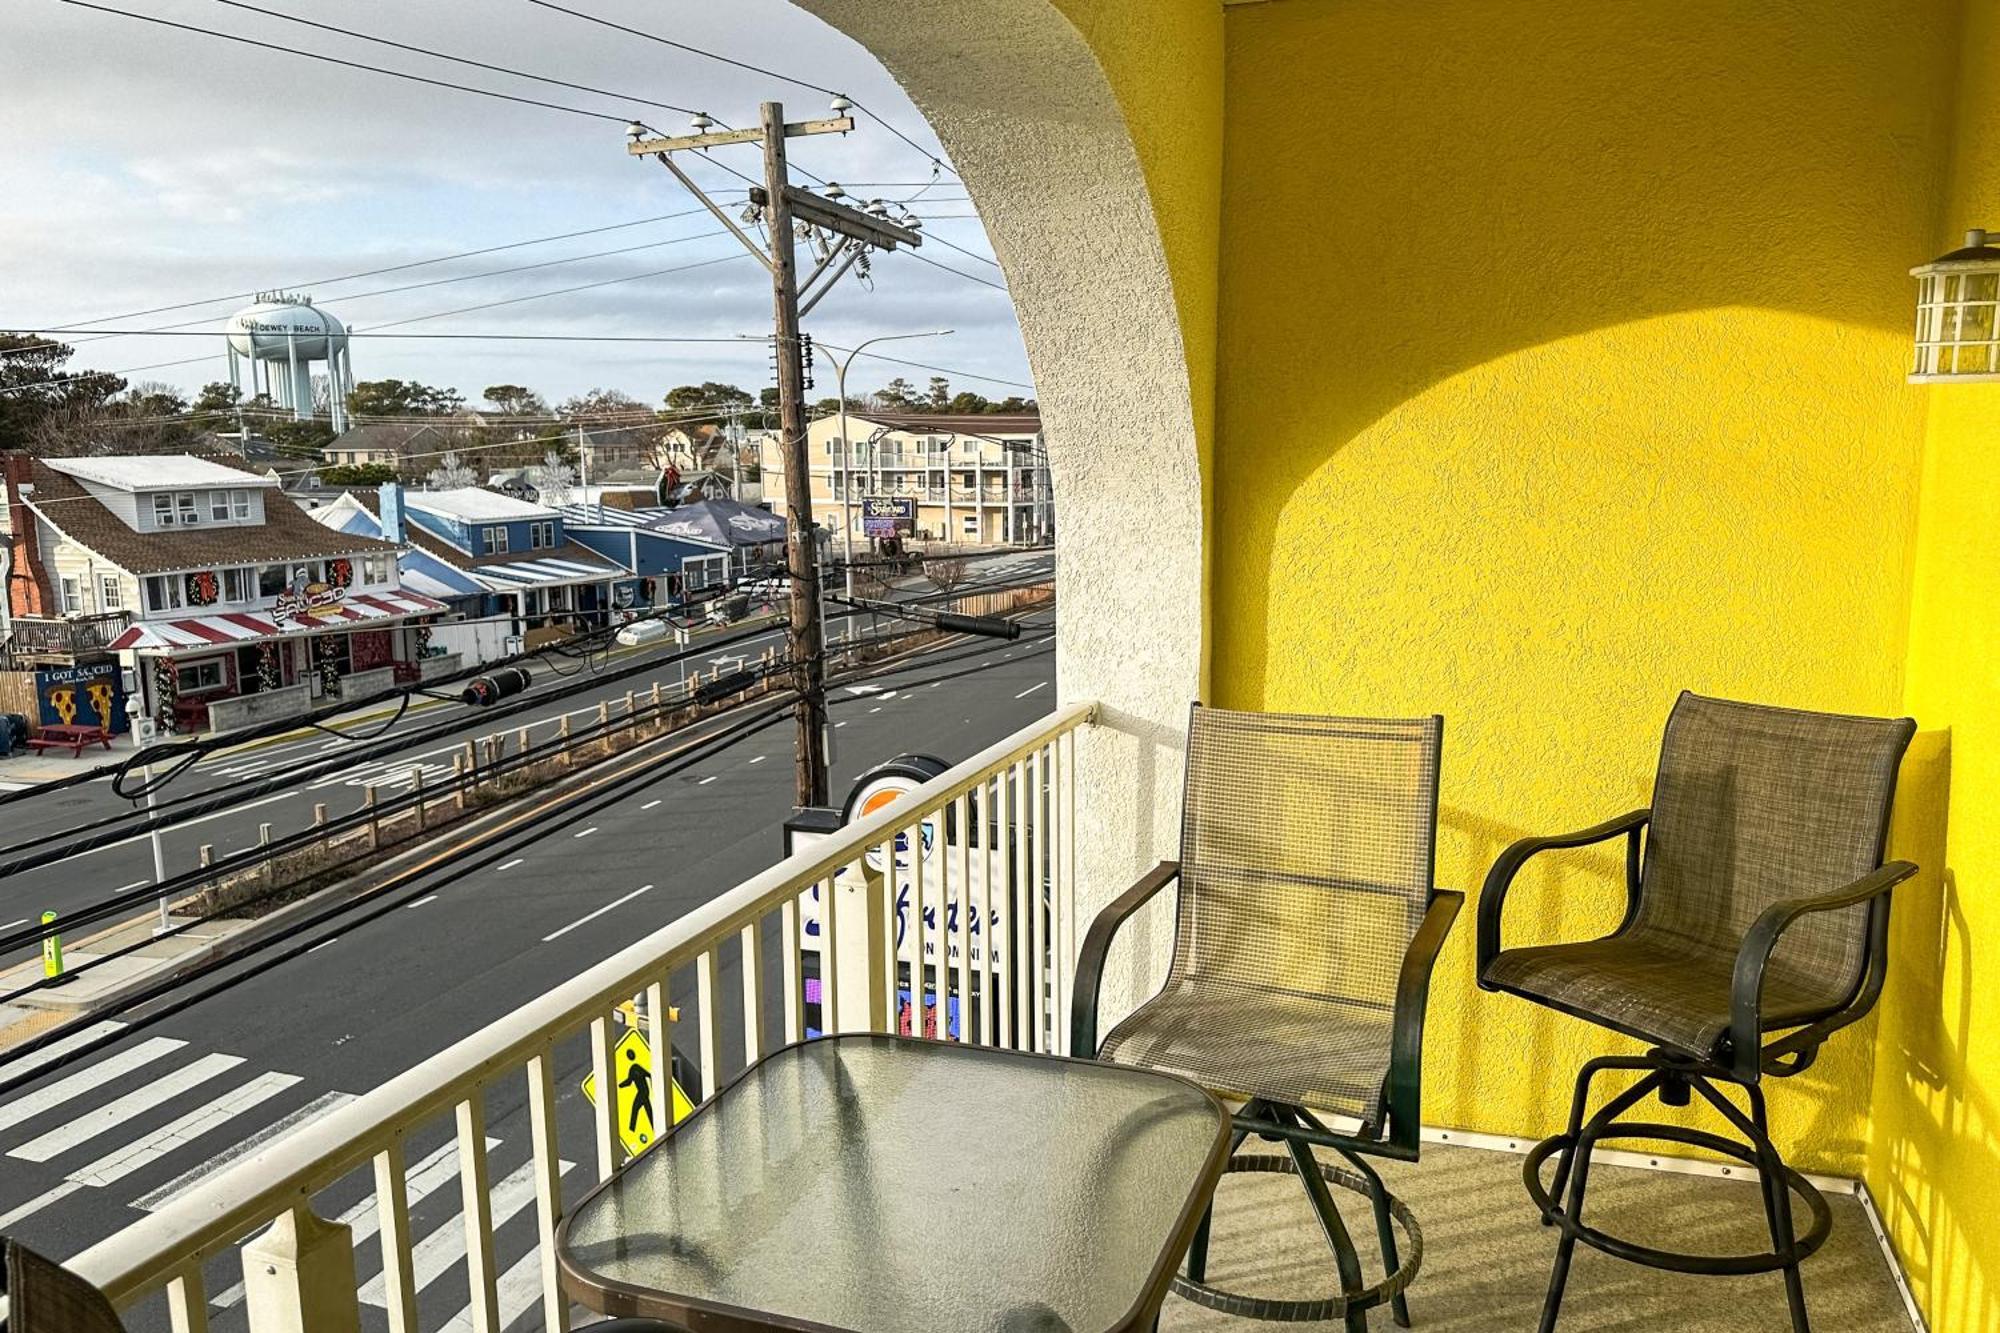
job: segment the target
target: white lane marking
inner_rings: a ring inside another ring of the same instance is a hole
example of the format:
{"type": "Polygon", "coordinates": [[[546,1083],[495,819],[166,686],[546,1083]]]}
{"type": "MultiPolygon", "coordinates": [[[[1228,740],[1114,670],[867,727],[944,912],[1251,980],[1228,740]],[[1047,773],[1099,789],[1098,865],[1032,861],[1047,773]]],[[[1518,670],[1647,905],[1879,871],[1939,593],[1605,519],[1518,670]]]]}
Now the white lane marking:
{"type": "Polygon", "coordinates": [[[504,871],[523,864],[525,858],[519,858],[517,857],[499,866],[498,869],[504,871]]]}
{"type": "MultiPolygon", "coordinates": [[[[465,1254],[465,1226],[460,1216],[453,1216],[434,1229],[413,1247],[410,1257],[414,1287],[420,1292],[451,1268],[465,1254]]],[[[496,1233],[505,1222],[534,1201],[536,1165],[531,1159],[493,1187],[490,1197],[492,1230],[496,1233]]],[[[378,1307],[385,1306],[385,1281],[379,1273],[361,1288],[360,1299],[365,1303],[378,1307]]],[[[559,1161],[560,1171],[566,1171],[573,1164],[559,1161]]]]}
{"type": "MultiPolygon", "coordinates": [[[[452,1139],[431,1152],[417,1163],[408,1167],[406,1177],[406,1196],[409,1207],[413,1208],[424,1199],[456,1178],[459,1164],[456,1139],[452,1139]]],[[[381,1215],[372,1189],[356,1203],[343,1212],[336,1221],[350,1228],[358,1258],[362,1246],[378,1235],[381,1215]]],[[[221,1308],[233,1307],[244,1299],[244,1287],[239,1281],[214,1297],[212,1303],[221,1308]]],[[[500,1144],[500,1139],[487,1137],[488,1152],[500,1144]]]]}
{"type": "Polygon", "coordinates": [[[335,937],[313,946],[306,951],[309,953],[318,951],[339,942],[339,937],[335,937]]]}
{"type": "Polygon", "coordinates": [[[406,905],[406,909],[414,908],[435,901],[438,895],[434,893],[420,898],[406,905]]]}
{"type": "Polygon", "coordinates": [[[126,1026],[123,1022],[115,1020],[103,1020],[18,1060],[0,1066],[9,1077],[25,1074],[40,1068],[105,1035],[120,1030],[126,1026]]]}
{"type": "Polygon", "coordinates": [[[941,686],[945,682],[932,682],[928,687],[933,689],[942,687],[941,686]]]}
{"type": "Polygon", "coordinates": [[[143,1211],[154,1211],[200,1181],[290,1130],[354,1099],[354,1094],[336,1091],[327,1093],[279,1120],[214,1153],[199,1165],[134,1201],[132,1206],[143,1211]]]}
{"type": "MultiPolygon", "coordinates": [[[[238,805],[207,815],[179,822],[173,828],[183,829],[289,799],[298,795],[298,789],[274,795],[257,801],[238,805]]],[[[146,840],[149,835],[141,833],[76,854],[72,861],[81,857],[146,840]]]]}
{"type": "Polygon", "coordinates": [[[626,903],[652,889],[653,884],[646,884],[631,893],[627,894],[544,937],[542,942],[550,942],[626,903]]]}
{"type": "Polygon", "coordinates": [[[140,887],[142,887],[153,882],[151,879],[142,879],[122,886],[113,892],[123,892],[140,887]]]}
{"type": "Polygon", "coordinates": [[[1015,695],[1017,699],[1024,698],[1047,686],[1049,681],[1042,681],[1015,695]]]}
{"type": "Polygon", "coordinates": [[[833,724],[836,729],[848,725],[847,721],[838,721],[833,724]]]}
{"type": "Polygon", "coordinates": [[[23,918],[10,922],[0,926],[0,931],[7,931],[29,923],[30,918],[23,918]]]}
{"type": "Polygon", "coordinates": [[[879,706],[869,708],[868,712],[871,714],[879,714],[883,709],[879,706]]]}
{"type": "Polygon", "coordinates": [[[241,1056],[213,1052],[110,1103],[55,1128],[11,1150],[8,1155],[23,1160],[41,1162],[49,1160],[119,1126],[129,1120],[211,1080],[244,1061],[241,1056]]]}
{"type": "Polygon", "coordinates": [[[51,1189],[5,1213],[0,1213],[0,1232],[8,1229],[20,1221],[59,1201],[84,1186],[74,1181],[64,1181],[51,1189]]]}
{"type": "MultiPolygon", "coordinates": [[[[123,1052],[106,1058],[74,1074],[0,1106],[0,1131],[42,1113],[186,1045],[183,1040],[154,1036],[123,1052]]],[[[30,1058],[46,1062],[59,1054],[53,1045],[30,1058]]],[[[88,1032],[77,1034],[80,1043],[88,1032]]]]}
{"type": "Polygon", "coordinates": [[[754,765],[765,761],[768,756],[762,755],[757,755],[749,759],[747,763],[754,765]]]}
{"type": "Polygon", "coordinates": [[[68,1179],[91,1186],[106,1186],[184,1146],[221,1125],[302,1081],[300,1076],[271,1071],[188,1112],[142,1138],[130,1142],[69,1174],[68,1179]]]}
{"type": "Polygon", "coordinates": [[[717,775],[710,775],[699,780],[696,785],[707,785],[717,780],[717,775]]]}
{"type": "Polygon", "coordinates": [[[843,687],[850,693],[859,696],[881,693],[882,686],[870,684],[861,684],[859,685],[851,685],[843,687]]]}
{"type": "Polygon", "coordinates": [[[580,839],[591,835],[598,831],[598,826],[590,826],[572,835],[574,839],[580,839]]]}
{"type": "Polygon", "coordinates": [[[662,803],[662,798],[657,798],[646,803],[641,807],[642,811],[653,809],[662,803]]]}

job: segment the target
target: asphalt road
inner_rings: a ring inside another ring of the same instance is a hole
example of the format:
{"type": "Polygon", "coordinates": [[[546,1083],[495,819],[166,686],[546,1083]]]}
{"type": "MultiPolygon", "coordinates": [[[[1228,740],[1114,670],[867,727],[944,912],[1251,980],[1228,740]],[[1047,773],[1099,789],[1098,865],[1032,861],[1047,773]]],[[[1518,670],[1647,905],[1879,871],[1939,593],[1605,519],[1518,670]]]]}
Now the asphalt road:
{"type": "MultiPolygon", "coordinates": [[[[0,1102],[0,1230],[58,1258],[82,1250],[232,1158],[232,1145],[251,1143],[371,1088],[771,864],[781,852],[781,825],[792,805],[789,722],[749,735],[686,769],[621,794],[607,809],[559,825],[497,864],[356,927],[295,960],[156,1024],[139,1026],[90,1061],[55,1070],[0,1102]]],[[[841,692],[834,703],[837,797],[863,768],[914,749],[957,762],[1052,708],[1053,643],[990,644],[977,657],[934,668],[918,657],[900,677],[881,678],[874,693],[841,692]],[[930,677],[971,668],[969,674],[932,683],[930,677]]],[[[512,1327],[540,1327],[524,1080],[514,1075],[489,1090],[486,1106],[503,1311],[512,1327]]],[[[423,1327],[464,1327],[467,1285],[451,1126],[441,1120],[414,1136],[408,1152],[423,1327]]],[[[559,1119],[568,1199],[594,1184],[593,1141],[580,1085],[588,1058],[581,1036],[558,1049],[559,1119]]],[[[326,1191],[320,1211],[356,1224],[356,1266],[364,1282],[381,1267],[365,1171],[326,1191]]],[[[741,1061],[740,983],[733,949],[721,953],[725,1075],[741,1061]]],[[[234,1257],[212,1263],[207,1273],[215,1327],[243,1327],[234,1257]]],[[[694,1005],[692,974],[673,978],[675,1002],[694,1005]]],[[[133,1319],[133,1328],[165,1326],[159,1301],[133,1319]]],[[[364,1305],[364,1327],[387,1327],[379,1307],[364,1305]]]]}
{"type": "MultiPolygon", "coordinates": [[[[438,704],[408,713],[387,735],[462,719],[465,725],[414,749],[291,783],[163,831],[160,836],[168,878],[196,869],[200,846],[212,845],[217,859],[255,846],[266,822],[276,839],[311,826],[315,804],[325,804],[333,818],[360,808],[367,785],[378,785],[382,800],[408,792],[420,770],[430,786],[450,779],[453,759],[467,742],[504,731],[510,738],[525,725],[534,744],[553,739],[565,714],[576,728],[595,721],[599,703],[612,702],[615,715],[629,689],[645,696],[653,683],[676,687],[685,671],[709,671],[784,645],[782,627],[647,671],[609,685],[585,685],[537,665],[532,693],[551,696],[549,702],[495,722],[485,710],[457,703],[438,704]]],[[[50,910],[63,914],[125,892],[141,900],[115,922],[144,912],[143,889],[156,881],[149,837],[140,833],[56,863],[0,878],[0,934],[15,932],[50,910]]],[[[217,753],[187,771],[159,793],[164,800],[268,778],[377,740],[380,722],[356,725],[360,739],[342,739],[321,734],[217,753]]],[[[0,848],[131,810],[133,803],[114,794],[107,778],[0,807],[0,848]]],[[[1017,583],[1050,572],[1053,558],[1045,552],[977,559],[962,592],[987,584],[1017,583]]],[[[670,641],[612,657],[614,668],[676,655],[670,641]]],[[[0,968],[31,957],[34,947],[0,953],[0,968]]],[[[920,596],[936,591],[927,582],[915,581],[898,596],[920,596]]],[[[582,663],[556,658],[564,673],[578,669],[582,663]]],[[[86,764],[117,758],[100,750],[86,764]]]]}

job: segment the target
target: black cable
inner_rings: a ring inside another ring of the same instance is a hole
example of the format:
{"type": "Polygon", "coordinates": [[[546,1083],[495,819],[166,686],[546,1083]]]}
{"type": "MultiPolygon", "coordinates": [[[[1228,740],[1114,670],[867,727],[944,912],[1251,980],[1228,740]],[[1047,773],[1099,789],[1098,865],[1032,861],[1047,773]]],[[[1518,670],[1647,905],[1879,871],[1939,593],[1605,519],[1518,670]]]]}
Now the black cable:
{"type": "MultiPolygon", "coordinates": [[[[845,96],[839,90],[626,25],[546,0],[528,0],[532,4],[704,58],[833,97],[845,96]]],[[[939,154],[921,145],[895,125],[857,100],[848,97],[851,106],[867,115],[900,140],[918,152],[938,170],[951,171],[939,154]]]]}
{"type": "Polygon", "coordinates": [[[913,249],[900,252],[931,266],[961,278],[1004,293],[1009,290],[1005,285],[971,274],[930,258],[913,249]]]}
{"type": "Polygon", "coordinates": [[[997,269],[1003,268],[994,258],[981,255],[965,247],[959,245],[941,236],[926,233],[925,239],[941,244],[968,257],[997,269]]]}
{"type": "Polygon", "coordinates": [[[551,85],[691,115],[697,114],[693,109],[630,94],[620,93],[452,54],[365,33],[246,3],[242,0],[212,0],[216,3],[403,51],[551,85]]]}
{"type": "Polygon", "coordinates": [[[93,3],[88,0],[58,0],[63,4],[307,59],[489,98],[623,124],[629,123],[631,117],[583,109],[363,63],[211,29],[93,3]]]}
{"type": "MultiPolygon", "coordinates": [[[[55,1070],[65,1068],[133,1034],[260,975],[403,905],[404,897],[395,897],[345,922],[338,929],[262,959],[204,991],[187,996],[127,1022],[125,1026],[64,1052],[61,1057],[19,1074],[0,1079],[0,1097],[55,1070]]],[[[0,1053],[0,1067],[74,1036],[108,1016],[121,1015],[164,996],[195,977],[241,960],[241,954],[186,974],[178,974],[0,1053]]],[[[549,830],[534,830],[486,855],[453,865],[440,879],[419,882],[418,889],[435,892],[548,835],[549,830]]],[[[626,795],[626,784],[640,778],[649,782],[668,777],[709,756],[704,748],[678,762],[610,781],[598,803],[582,802],[577,813],[588,814],[607,807],[626,795]]],[[[783,719],[792,706],[788,700],[740,724],[737,729],[700,744],[720,749],[783,719]]],[[[296,937],[354,908],[353,902],[304,920],[272,936],[258,951],[296,937]]]]}
{"type": "MultiPolygon", "coordinates": [[[[673,213],[480,248],[336,276],[276,284],[281,290],[328,285],[521,248],[688,217],[705,213],[707,209],[695,208],[673,213]]],[[[69,331],[96,332],[80,326],[141,317],[201,306],[254,298],[260,292],[254,290],[216,297],[178,303],[95,318],[70,325],[27,330],[31,332],[53,333],[69,331]]],[[[33,349],[6,349],[1,355],[33,349]]],[[[398,335],[403,336],[441,336],[437,335],[398,335]]]]}

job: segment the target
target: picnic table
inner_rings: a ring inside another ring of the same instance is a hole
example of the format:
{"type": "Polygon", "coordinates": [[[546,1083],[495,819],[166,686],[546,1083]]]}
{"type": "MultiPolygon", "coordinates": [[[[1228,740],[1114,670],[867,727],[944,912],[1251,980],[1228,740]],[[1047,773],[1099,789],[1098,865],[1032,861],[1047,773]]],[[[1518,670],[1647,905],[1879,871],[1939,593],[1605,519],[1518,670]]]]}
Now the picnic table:
{"type": "Polygon", "coordinates": [[[74,757],[80,758],[84,749],[92,743],[101,743],[108,752],[112,747],[112,736],[107,729],[93,725],[73,724],[59,724],[41,727],[39,735],[29,738],[27,744],[33,750],[70,749],[74,757]]]}

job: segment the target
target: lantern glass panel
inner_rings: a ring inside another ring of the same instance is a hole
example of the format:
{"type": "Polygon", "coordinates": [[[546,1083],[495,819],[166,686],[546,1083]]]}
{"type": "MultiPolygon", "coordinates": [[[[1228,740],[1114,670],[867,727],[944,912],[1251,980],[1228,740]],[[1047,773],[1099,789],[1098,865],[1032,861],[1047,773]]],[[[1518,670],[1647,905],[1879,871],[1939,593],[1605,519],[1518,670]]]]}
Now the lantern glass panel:
{"type": "Polygon", "coordinates": [[[1960,275],[1952,273],[1944,275],[1944,289],[1943,300],[1949,303],[1959,301],[1960,275]]]}
{"type": "MultiPolygon", "coordinates": [[[[1965,306],[1961,308],[1959,340],[1964,343],[1985,343],[1994,337],[1994,306],[1990,304],[1965,306]]],[[[1975,349],[1965,348],[1969,352],[1975,349]]]]}
{"type": "Polygon", "coordinates": [[[1964,300],[1993,302],[2000,293],[2000,273],[1992,272],[1966,274],[1964,286],[1964,300]]]}

